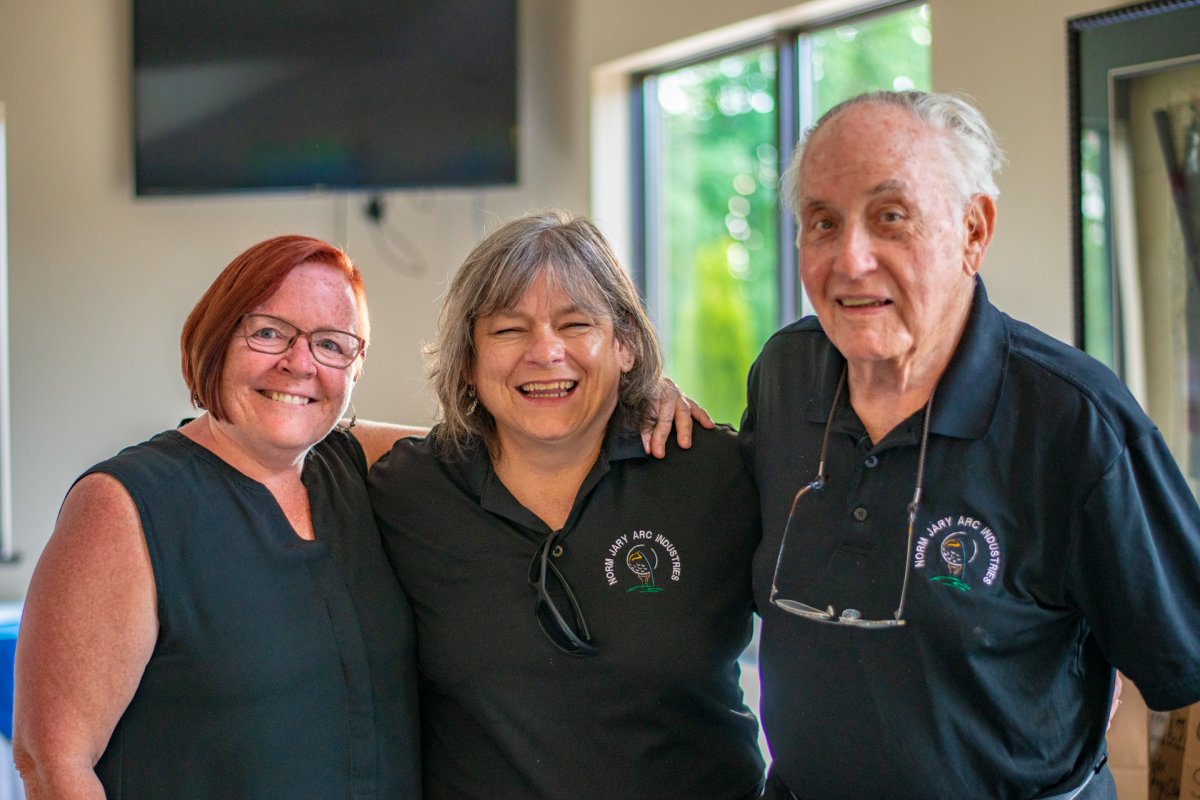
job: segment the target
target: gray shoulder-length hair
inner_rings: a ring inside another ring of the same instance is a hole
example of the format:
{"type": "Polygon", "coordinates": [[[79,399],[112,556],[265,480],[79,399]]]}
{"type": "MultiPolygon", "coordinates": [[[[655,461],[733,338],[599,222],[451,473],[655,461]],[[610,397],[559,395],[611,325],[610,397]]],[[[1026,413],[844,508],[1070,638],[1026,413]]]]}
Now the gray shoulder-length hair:
{"type": "Polygon", "coordinates": [[[474,329],[477,319],[516,306],[532,283],[544,274],[585,312],[611,321],[616,339],[634,356],[634,367],[621,377],[613,420],[625,430],[636,430],[651,417],[662,368],[661,346],[632,282],[599,229],[590,220],[561,211],[550,211],[511,220],[488,235],[472,250],[454,276],[440,310],[436,339],[425,347],[429,383],[438,405],[434,443],[443,457],[461,457],[466,449],[482,439],[494,458],[498,453],[494,418],[477,400],[469,379],[475,365],[474,329]]]}
{"type": "Polygon", "coordinates": [[[805,146],[820,129],[847,108],[866,103],[885,105],[903,108],[928,127],[945,135],[950,159],[951,174],[964,204],[979,193],[995,199],[1000,193],[994,178],[1004,162],[1004,155],[993,132],[980,111],[965,97],[950,93],[909,91],[877,91],[861,94],[836,105],[828,111],[801,137],[781,181],[785,198],[795,214],[799,209],[799,196],[805,146]]]}

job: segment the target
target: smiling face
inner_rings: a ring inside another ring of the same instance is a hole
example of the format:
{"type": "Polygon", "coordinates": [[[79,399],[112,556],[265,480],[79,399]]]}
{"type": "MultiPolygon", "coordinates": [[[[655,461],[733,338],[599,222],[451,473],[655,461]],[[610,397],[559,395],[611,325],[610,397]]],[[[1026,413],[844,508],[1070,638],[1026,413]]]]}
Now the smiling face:
{"type": "MultiPolygon", "coordinates": [[[[240,325],[230,339],[222,379],[222,400],[228,419],[222,422],[212,421],[215,429],[247,455],[262,463],[290,463],[302,458],[309,448],[326,436],[345,411],[363,362],[360,354],[346,370],[319,364],[313,357],[305,337],[298,338],[288,350],[279,354],[259,353],[248,346],[240,325]]],[[[358,332],[358,313],[352,289],[344,275],[333,267],[319,262],[301,264],[289,273],[277,291],[250,313],[272,315],[305,330],[328,329],[358,332]]]]}
{"type": "Polygon", "coordinates": [[[610,320],[591,315],[575,303],[543,273],[536,278],[515,306],[477,319],[473,331],[475,357],[469,380],[474,385],[478,400],[494,419],[501,454],[509,454],[514,448],[571,447],[586,457],[598,448],[617,402],[621,374],[631,369],[635,358],[617,339],[610,320]]]}
{"type": "Polygon", "coordinates": [[[852,367],[900,370],[928,364],[945,366],[964,327],[973,291],[973,281],[990,237],[994,208],[991,199],[980,195],[965,202],[952,177],[949,148],[941,135],[903,109],[874,102],[850,106],[819,129],[806,147],[797,200],[802,282],[827,335],[852,367]]]}

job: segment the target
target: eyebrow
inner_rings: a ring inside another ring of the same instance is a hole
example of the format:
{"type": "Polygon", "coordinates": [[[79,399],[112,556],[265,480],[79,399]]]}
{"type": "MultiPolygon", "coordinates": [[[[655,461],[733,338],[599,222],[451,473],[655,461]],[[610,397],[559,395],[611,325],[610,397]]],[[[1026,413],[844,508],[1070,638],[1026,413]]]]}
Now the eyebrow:
{"type": "MultiPolygon", "coordinates": [[[[897,179],[885,179],[870,190],[869,195],[874,196],[894,192],[902,192],[905,188],[904,182],[897,179]]],[[[802,208],[802,213],[806,213],[814,210],[818,210],[824,208],[828,205],[824,200],[818,198],[816,199],[809,199],[804,202],[802,208]]]]}
{"type": "MultiPolygon", "coordinates": [[[[515,307],[508,307],[504,308],[498,308],[488,313],[479,315],[479,319],[496,316],[519,317],[527,316],[522,312],[518,311],[515,307]]],[[[558,315],[576,313],[591,313],[574,303],[570,304],[550,310],[552,315],[558,315]]]]}
{"type": "Polygon", "coordinates": [[[869,194],[876,195],[889,192],[901,191],[905,188],[905,184],[901,181],[896,179],[887,179],[875,186],[869,194]]]}

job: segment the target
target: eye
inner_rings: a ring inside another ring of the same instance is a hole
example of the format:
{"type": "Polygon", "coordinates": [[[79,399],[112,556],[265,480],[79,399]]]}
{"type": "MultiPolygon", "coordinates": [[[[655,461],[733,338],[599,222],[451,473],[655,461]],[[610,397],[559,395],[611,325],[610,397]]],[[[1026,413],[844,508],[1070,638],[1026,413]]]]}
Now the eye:
{"type": "Polygon", "coordinates": [[[314,333],[312,343],[314,349],[318,349],[333,355],[345,355],[352,351],[347,342],[348,337],[337,337],[325,334],[318,333],[314,333]]]}
{"type": "Polygon", "coordinates": [[[248,336],[252,339],[259,341],[268,342],[286,340],[288,337],[276,327],[269,324],[260,324],[250,330],[248,336]]]}
{"type": "Polygon", "coordinates": [[[820,233],[824,233],[833,230],[836,226],[836,221],[833,215],[828,210],[821,208],[817,208],[812,210],[805,216],[803,228],[805,232],[820,233]]]}

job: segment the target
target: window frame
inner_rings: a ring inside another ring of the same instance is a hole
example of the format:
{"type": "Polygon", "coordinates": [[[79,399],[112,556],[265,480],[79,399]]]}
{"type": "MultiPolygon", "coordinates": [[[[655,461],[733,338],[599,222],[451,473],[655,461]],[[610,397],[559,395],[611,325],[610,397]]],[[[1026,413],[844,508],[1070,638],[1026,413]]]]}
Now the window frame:
{"type": "MultiPolygon", "coordinates": [[[[777,66],[775,146],[779,155],[779,175],[783,175],[802,132],[814,124],[811,94],[801,95],[801,87],[812,82],[806,78],[811,60],[807,52],[811,34],[843,25],[860,22],[928,4],[931,0],[882,0],[780,27],[767,34],[746,38],[718,47],[700,50],[685,57],[672,59],[628,73],[630,168],[630,272],[655,325],[662,325],[664,291],[650,291],[650,281],[660,280],[663,271],[655,269],[654,255],[658,243],[648,216],[657,206],[658,185],[651,186],[650,174],[657,174],[657,164],[647,151],[655,123],[646,106],[655,80],[666,73],[765,46],[774,48],[777,66]]],[[[795,220],[782,193],[776,210],[777,259],[776,270],[777,298],[775,327],[780,327],[811,311],[800,283],[795,220]]]]}

